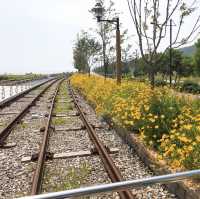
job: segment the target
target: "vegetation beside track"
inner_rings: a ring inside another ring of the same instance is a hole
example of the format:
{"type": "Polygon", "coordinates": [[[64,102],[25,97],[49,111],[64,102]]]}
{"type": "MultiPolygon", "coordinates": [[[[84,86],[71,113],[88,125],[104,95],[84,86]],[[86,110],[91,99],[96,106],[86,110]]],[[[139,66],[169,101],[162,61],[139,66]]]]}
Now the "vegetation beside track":
{"type": "Polygon", "coordinates": [[[1,80],[16,81],[20,81],[25,80],[30,81],[39,79],[45,77],[45,76],[41,74],[37,74],[29,73],[30,74],[20,75],[13,75],[15,74],[11,75],[0,75],[0,82],[1,80]]]}
{"type": "Polygon", "coordinates": [[[111,79],[104,80],[104,77],[76,74],[71,77],[71,83],[75,88],[80,90],[87,99],[95,108],[98,114],[111,116],[115,122],[123,127],[138,133],[138,135],[145,144],[158,152],[158,159],[165,159],[172,168],[177,169],[195,169],[200,168],[200,159],[199,155],[200,151],[200,100],[190,100],[181,96],[175,96],[173,91],[166,87],[152,89],[148,84],[141,82],[134,81],[132,82],[124,81],[121,86],[117,86],[115,81],[111,79]]]}

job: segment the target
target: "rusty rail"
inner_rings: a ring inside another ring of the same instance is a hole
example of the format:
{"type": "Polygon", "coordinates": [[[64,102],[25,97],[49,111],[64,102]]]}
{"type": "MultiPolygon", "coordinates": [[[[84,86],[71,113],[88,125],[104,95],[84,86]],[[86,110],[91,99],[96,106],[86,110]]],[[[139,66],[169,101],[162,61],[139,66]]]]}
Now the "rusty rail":
{"type": "Polygon", "coordinates": [[[34,173],[34,175],[31,190],[31,195],[35,195],[40,193],[43,172],[43,168],[46,156],[46,150],[49,136],[49,132],[52,116],[53,110],[55,103],[56,97],[58,93],[60,84],[61,84],[64,79],[62,80],[61,80],[57,86],[56,90],[54,94],[53,99],[52,101],[50,110],[47,123],[45,127],[45,130],[41,146],[38,158],[36,169],[34,173]]]}
{"type": "Polygon", "coordinates": [[[3,146],[5,143],[5,141],[10,134],[11,132],[15,127],[18,122],[19,124],[19,122],[24,116],[32,106],[34,106],[35,103],[48,88],[57,81],[59,80],[55,80],[53,81],[40,92],[29,104],[24,108],[23,109],[18,115],[17,113],[17,116],[9,122],[5,128],[0,132],[0,146],[3,146]]]}
{"type": "MultiPolygon", "coordinates": [[[[108,153],[104,145],[98,137],[94,129],[90,124],[85,116],[84,112],[82,111],[80,106],[79,105],[73,90],[68,83],[69,87],[69,90],[72,97],[74,103],[77,109],[80,114],[80,116],[89,134],[90,139],[91,139],[95,146],[102,161],[104,165],[104,167],[108,174],[112,182],[119,182],[123,181],[123,178],[119,170],[116,166],[113,160],[109,154],[108,153]]],[[[119,191],[118,194],[119,194],[121,199],[131,199],[135,198],[131,191],[126,189],[127,190],[119,191]]]]}

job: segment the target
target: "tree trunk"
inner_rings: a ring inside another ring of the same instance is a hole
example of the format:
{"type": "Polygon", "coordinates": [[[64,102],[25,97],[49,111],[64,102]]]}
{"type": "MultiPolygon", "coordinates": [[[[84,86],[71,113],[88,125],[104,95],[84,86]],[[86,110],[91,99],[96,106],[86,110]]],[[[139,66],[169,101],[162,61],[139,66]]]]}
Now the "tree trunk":
{"type": "Polygon", "coordinates": [[[106,54],[106,45],[104,39],[103,42],[103,60],[104,70],[104,74],[106,80],[107,74],[107,67],[106,54]]]}
{"type": "Polygon", "coordinates": [[[162,78],[163,82],[165,78],[165,75],[166,74],[162,73],[162,78]]]}
{"type": "Polygon", "coordinates": [[[118,28],[116,31],[116,56],[117,60],[116,65],[117,81],[117,85],[118,84],[120,85],[121,83],[122,73],[122,69],[121,54],[121,43],[120,45],[121,41],[120,31],[118,28]]]}
{"type": "Polygon", "coordinates": [[[149,78],[151,85],[152,89],[154,89],[155,85],[155,75],[154,68],[153,64],[151,65],[150,66],[149,78]]]}
{"type": "Polygon", "coordinates": [[[175,75],[174,83],[174,87],[176,87],[177,82],[178,78],[178,74],[175,75]]]}

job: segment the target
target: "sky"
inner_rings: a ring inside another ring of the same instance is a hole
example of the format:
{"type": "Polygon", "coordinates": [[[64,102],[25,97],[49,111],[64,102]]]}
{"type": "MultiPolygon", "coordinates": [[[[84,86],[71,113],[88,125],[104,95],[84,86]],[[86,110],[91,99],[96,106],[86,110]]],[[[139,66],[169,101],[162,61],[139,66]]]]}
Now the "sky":
{"type": "MultiPolygon", "coordinates": [[[[73,59],[72,48],[77,35],[82,29],[86,30],[90,28],[94,28],[98,25],[88,10],[94,6],[96,0],[0,0],[0,74],[7,73],[17,73],[17,74],[29,72],[40,73],[49,73],[71,71],[73,70],[73,59]]],[[[134,34],[134,29],[128,10],[126,0],[116,0],[116,9],[123,13],[120,18],[125,28],[128,28],[130,34],[134,34]]]]}

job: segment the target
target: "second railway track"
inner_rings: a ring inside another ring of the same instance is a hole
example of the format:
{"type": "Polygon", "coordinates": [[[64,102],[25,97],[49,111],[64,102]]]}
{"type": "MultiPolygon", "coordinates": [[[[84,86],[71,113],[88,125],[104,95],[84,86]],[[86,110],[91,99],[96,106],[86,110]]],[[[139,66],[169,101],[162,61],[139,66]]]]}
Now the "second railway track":
{"type": "Polygon", "coordinates": [[[28,95],[22,95],[20,99],[16,101],[9,106],[7,105],[8,101],[6,101],[7,103],[5,104],[4,104],[4,110],[2,107],[1,114],[1,122],[4,123],[3,127],[0,131],[0,146],[4,146],[6,138],[8,137],[10,133],[17,123],[19,123],[23,117],[29,110],[32,106],[34,106],[37,101],[48,89],[53,84],[58,80],[54,80],[52,81],[47,83],[47,85],[41,85],[42,88],[36,90],[37,94],[35,94],[34,93],[35,91],[34,89],[31,93],[29,92],[28,91],[28,95]],[[7,109],[8,109],[10,110],[9,114],[4,111],[7,109]],[[6,108],[5,106],[6,105],[9,108],[6,108]],[[7,118],[6,115],[9,115],[7,118]],[[33,94],[35,95],[33,96],[32,96],[33,94]]]}
{"type": "Polygon", "coordinates": [[[2,141],[3,145],[0,149],[0,174],[1,178],[0,183],[0,198],[13,198],[19,195],[24,195],[30,192],[27,184],[30,183],[32,176],[32,166],[28,165],[22,164],[21,159],[24,155],[32,154],[34,150],[39,150],[39,144],[41,140],[43,129],[42,129],[46,123],[47,118],[49,110],[49,107],[53,92],[55,88],[59,81],[54,80],[43,85],[37,89],[29,93],[22,98],[18,99],[19,101],[14,102],[9,106],[3,108],[1,112],[5,122],[1,130],[4,132],[5,127],[7,128],[24,109],[24,107],[28,106],[28,110],[23,113],[19,120],[15,122],[14,126],[9,127],[8,131],[2,134],[1,139],[5,142],[6,140],[6,145],[12,145],[9,147],[4,147],[5,146],[2,141]],[[19,113],[11,114],[11,118],[7,118],[7,112],[12,112],[16,111],[19,113]],[[37,98],[37,100],[33,99],[37,98]],[[31,104],[30,106],[27,104],[31,104]]]}

